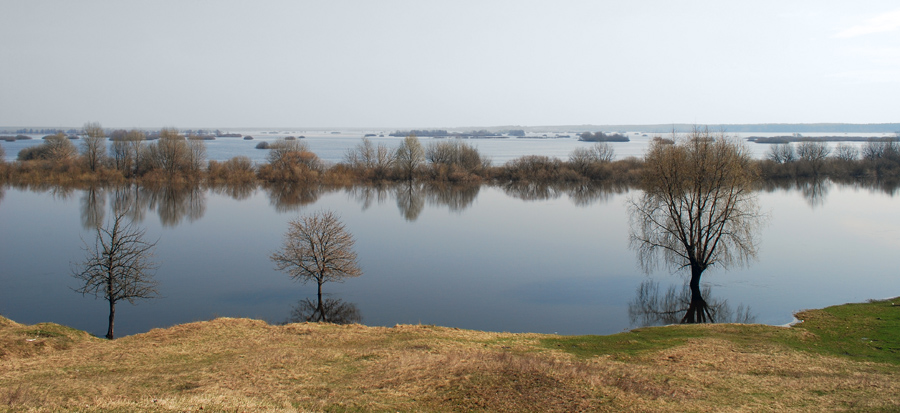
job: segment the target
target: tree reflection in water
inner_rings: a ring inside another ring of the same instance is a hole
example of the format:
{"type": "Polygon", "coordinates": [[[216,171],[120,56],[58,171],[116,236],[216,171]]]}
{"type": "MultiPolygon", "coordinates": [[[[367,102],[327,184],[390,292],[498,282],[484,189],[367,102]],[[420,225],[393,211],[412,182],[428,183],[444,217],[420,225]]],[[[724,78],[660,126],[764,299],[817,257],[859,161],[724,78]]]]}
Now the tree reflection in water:
{"type": "Polygon", "coordinates": [[[92,186],[83,191],[80,201],[81,220],[83,228],[88,229],[95,229],[103,223],[106,209],[106,191],[103,187],[92,186]]]}
{"type": "Polygon", "coordinates": [[[361,313],[355,304],[335,298],[324,298],[321,306],[313,299],[307,298],[299,301],[292,309],[289,317],[285,323],[316,322],[325,322],[337,324],[351,324],[360,323],[362,319],[361,313]]]}
{"type": "Polygon", "coordinates": [[[113,198],[113,211],[123,211],[132,222],[141,222],[145,219],[146,212],[149,207],[149,196],[136,185],[123,186],[115,187],[112,194],[113,198]]]}
{"type": "Polygon", "coordinates": [[[797,180],[796,184],[806,202],[812,209],[824,205],[829,191],[831,187],[831,182],[826,178],[817,177],[801,180],[797,180]]]}
{"type": "Polygon", "coordinates": [[[408,181],[395,187],[395,196],[398,207],[405,220],[411,222],[415,221],[423,210],[425,205],[424,188],[423,184],[412,181],[408,181]]]}
{"type": "Polygon", "coordinates": [[[186,217],[190,223],[202,217],[205,212],[206,204],[206,192],[197,185],[163,185],[158,187],[143,187],[141,191],[146,191],[149,196],[148,208],[156,210],[159,216],[161,224],[165,227],[174,227],[181,223],[186,217]]]}
{"type": "Polygon", "coordinates": [[[562,193],[556,186],[543,182],[517,181],[512,181],[506,183],[501,186],[505,193],[510,196],[527,201],[551,200],[559,198],[562,193]]]}
{"type": "MultiPolygon", "coordinates": [[[[145,219],[147,210],[155,210],[159,216],[161,224],[165,227],[175,227],[185,219],[192,222],[202,218],[206,209],[206,190],[198,185],[167,185],[149,186],[128,185],[116,187],[112,190],[114,212],[123,211],[132,222],[141,222],[145,219]]],[[[82,205],[90,205],[86,201],[82,205]]],[[[87,192],[85,196],[90,196],[87,192]]]]}
{"type": "Polygon", "coordinates": [[[290,212],[299,210],[304,206],[312,204],[316,202],[324,191],[320,185],[310,184],[276,183],[272,184],[264,184],[263,186],[268,193],[270,202],[278,212],[290,212]]]}
{"type": "MultiPolygon", "coordinates": [[[[675,286],[671,286],[664,292],[660,291],[658,282],[651,280],[646,280],[638,287],[636,296],[628,305],[628,312],[631,325],[636,326],[650,326],[676,324],[681,322],[682,318],[688,311],[691,301],[691,292],[687,283],[680,289],[675,286]]],[[[751,313],[750,308],[741,304],[736,308],[732,308],[726,299],[718,299],[711,296],[711,288],[707,285],[702,287],[702,293],[707,303],[712,323],[754,323],[757,317],[751,313]]]]}
{"type": "Polygon", "coordinates": [[[389,185],[382,183],[374,183],[376,184],[364,185],[358,185],[350,187],[346,190],[348,196],[361,204],[361,209],[364,211],[368,210],[372,205],[379,205],[387,202],[390,198],[392,190],[389,185]]]}
{"type": "Polygon", "coordinates": [[[479,193],[481,186],[480,184],[462,183],[431,182],[424,185],[427,203],[434,206],[447,206],[451,212],[460,212],[472,206],[479,193]]]}
{"type": "Polygon", "coordinates": [[[613,194],[621,194],[628,191],[628,186],[623,184],[605,183],[586,181],[555,183],[547,183],[519,181],[506,182],[501,187],[507,195],[526,201],[534,201],[558,199],[564,193],[576,206],[583,207],[602,202],[607,202],[613,194]]]}
{"type": "Polygon", "coordinates": [[[209,189],[220,195],[224,195],[236,200],[245,200],[250,198],[250,196],[254,194],[258,186],[253,183],[243,182],[245,183],[231,183],[217,184],[209,186],[209,189]]]}
{"type": "Polygon", "coordinates": [[[383,204],[389,201],[393,197],[402,216],[408,221],[412,222],[416,220],[424,209],[426,203],[433,206],[447,206],[451,212],[461,212],[472,205],[480,190],[480,184],[460,184],[408,181],[395,184],[385,184],[359,185],[347,188],[346,191],[350,198],[360,203],[362,210],[366,210],[374,204],[383,204]]]}

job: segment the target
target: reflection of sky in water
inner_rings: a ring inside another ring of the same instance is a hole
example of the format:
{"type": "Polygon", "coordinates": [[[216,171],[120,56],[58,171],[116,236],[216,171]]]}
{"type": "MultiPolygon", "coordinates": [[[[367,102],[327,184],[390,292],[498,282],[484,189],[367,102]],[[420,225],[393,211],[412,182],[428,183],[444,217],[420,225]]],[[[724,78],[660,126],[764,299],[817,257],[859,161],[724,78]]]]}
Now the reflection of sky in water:
{"type": "MultiPolygon", "coordinates": [[[[356,246],[364,276],[324,286],[330,296],[356,305],[365,324],[425,323],[483,330],[572,334],[613,333],[628,328],[627,305],[644,279],[633,252],[628,249],[627,194],[610,194],[587,206],[575,206],[563,190],[551,200],[521,201],[498,188],[484,187],[461,195],[432,188],[417,189],[425,205],[414,221],[407,221],[392,190],[322,193],[313,205],[274,205],[266,189],[249,190],[247,198],[239,201],[215,191],[200,194],[144,193],[136,198],[149,200],[141,221],[150,240],[158,239],[160,293],[166,298],[117,307],[117,333],[127,335],[162,326],[226,316],[256,317],[271,322],[283,322],[299,299],[315,296],[315,284],[300,285],[274,269],[267,256],[280,245],[287,221],[307,211],[329,208],[338,211],[357,240],[356,246]]],[[[773,324],[789,323],[792,311],[900,294],[896,248],[898,234],[897,199],[884,194],[833,186],[815,206],[797,189],[760,192],[760,205],[771,217],[761,232],[759,261],[744,269],[711,268],[704,276],[716,298],[750,306],[758,322],[773,324]]],[[[20,323],[57,322],[99,334],[105,330],[106,303],[71,291],[70,263],[82,259],[81,239],[92,240],[92,233],[84,229],[86,205],[103,206],[106,219],[114,202],[112,190],[103,192],[88,203],[86,191],[31,192],[8,188],[0,204],[0,313],[20,323]]],[[[649,277],[661,282],[660,289],[682,282],[663,268],[649,277]]]]}

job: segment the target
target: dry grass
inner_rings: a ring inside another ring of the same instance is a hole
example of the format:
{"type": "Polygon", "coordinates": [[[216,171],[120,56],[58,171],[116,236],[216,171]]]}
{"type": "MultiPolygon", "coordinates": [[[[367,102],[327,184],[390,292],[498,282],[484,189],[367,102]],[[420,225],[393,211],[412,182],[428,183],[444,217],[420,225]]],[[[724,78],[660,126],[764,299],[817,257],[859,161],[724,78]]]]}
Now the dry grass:
{"type": "Polygon", "coordinates": [[[773,341],[735,341],[719,337],[741,331],[739,326],[702,326],[710,331],[709,337],[690,338],[673,346],[634,353],[581,357],[540,344],[553,336],[480,332],[427,326],[366,327],[357,325],[299,324],[273,326],[257,320],[225,318],[170,327],[112,341],[92,338],[81,332],[52,324],[25,326],[0,318],[0,410],[55,410],[184,411],[400,411],[758,411],[885,410],[900,409],[900,382],[896,371],[883,365],[799,351],[773,341]],[[38,349],[28,332],[50,331],[38,349]]]}

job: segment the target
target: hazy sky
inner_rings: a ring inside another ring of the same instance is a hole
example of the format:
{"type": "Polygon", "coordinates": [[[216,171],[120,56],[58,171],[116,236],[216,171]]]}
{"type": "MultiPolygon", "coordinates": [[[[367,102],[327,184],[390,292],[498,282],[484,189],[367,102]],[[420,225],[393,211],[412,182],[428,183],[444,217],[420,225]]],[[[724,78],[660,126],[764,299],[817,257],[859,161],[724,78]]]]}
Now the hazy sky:
{"type": "Polygon", "coordinates": [[[94,120],[108,127],[435,127],[566,124],[838,122],[869,123],[900,122],[900,3],[893,1],[405,1],[28,1],[0,0],[0,126],[78,126],[94,120]]]}

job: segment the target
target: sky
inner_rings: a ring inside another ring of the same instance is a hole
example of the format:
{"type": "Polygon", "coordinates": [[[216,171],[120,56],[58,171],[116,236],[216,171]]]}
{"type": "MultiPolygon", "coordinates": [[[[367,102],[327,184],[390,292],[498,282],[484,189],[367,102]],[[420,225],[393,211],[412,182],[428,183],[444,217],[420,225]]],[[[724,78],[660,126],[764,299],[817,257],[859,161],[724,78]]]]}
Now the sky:
{"type": "Polygon", "coordinates": [[[94,1],[0,0],[0,126],[76,126],[98,121],[105,127],[413,127],[522,126],[594,124],[879,123],[900,122],[900,3],[894,1],[492,1],[392,1],[214,0],[94,1]]]}

